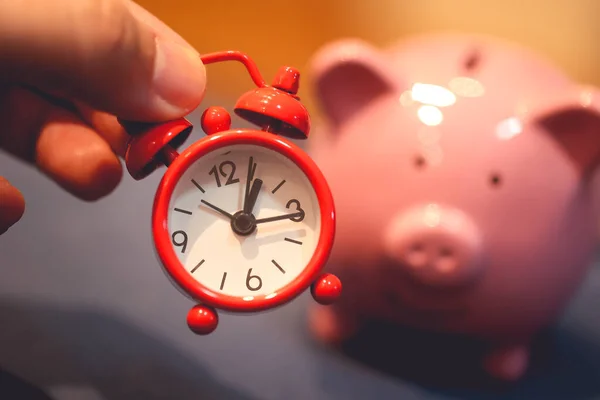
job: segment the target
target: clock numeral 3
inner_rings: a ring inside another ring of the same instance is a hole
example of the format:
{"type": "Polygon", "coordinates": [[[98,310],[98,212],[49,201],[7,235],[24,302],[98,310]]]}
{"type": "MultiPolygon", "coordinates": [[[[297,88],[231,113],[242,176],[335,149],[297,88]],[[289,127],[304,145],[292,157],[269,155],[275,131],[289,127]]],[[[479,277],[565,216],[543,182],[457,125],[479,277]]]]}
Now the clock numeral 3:
{"type": "Polygon", "coordinates": [[[224,161],[219,164],[219,166],[215,165],[210,169],[209,174],[214,176],[218,187],[222,187],[221,179],[219,174],[223,177],[228,179],[225,182],[225,186],[240,182],[239,181],[239,178],[235,178],[236,166],[234,162],[230,161],[224,161]],[[227,169],[224,167],[229,167],[227,169]]]}
{"type": "Polygon", "coordinates": [[[301,207],[299,200],[295,199],[290,199],[286,205],[286,209],[287,207],[289,210],[291,205],[295,205],[295,207],[294,211],[299,212],[301,212],[301,215],[297,217],[290,218],[292,221],[297,222],[301,222],[305,217],[305,212],[301,207]]]}
{"type": "Polygon", "coordinates": [[[251,267],[248,271],[246,279],[246,287],[251,291],[256,291],[261,289],[263,283],[261,278],[257,275],[252,275],[252,269],[251,267]]]}
{"type": "Polygon", "coordinates": [[[180,230],[173,233],[172,236],[173,245],[177,247],[182,247],[181,252],[184,253],[187,247],[188,239],[187,233],[182,230],[180,230]],[[177,238],[178,236],[183,238],[182,239],[178,241],[177,238]]]}

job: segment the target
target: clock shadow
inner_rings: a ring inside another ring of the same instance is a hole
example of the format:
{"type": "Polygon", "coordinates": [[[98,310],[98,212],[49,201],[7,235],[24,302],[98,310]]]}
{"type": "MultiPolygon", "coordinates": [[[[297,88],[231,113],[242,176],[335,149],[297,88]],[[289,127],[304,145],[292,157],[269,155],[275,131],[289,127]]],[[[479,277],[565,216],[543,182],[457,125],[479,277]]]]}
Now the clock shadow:
{"type": "Polygon", "coordinates": [[[236,235],[237,240],[239,241],[242,253],[246,259],[255,259],[259,253],[260,246],[267,245],[279,242],[285,243],[285,238],[293,239],[297,240],[306,236],[306,229],[295,229],[274,234],[266,235],[259,237],[256,236],[256,232],[248,237],[243,237],[236,235]]]}

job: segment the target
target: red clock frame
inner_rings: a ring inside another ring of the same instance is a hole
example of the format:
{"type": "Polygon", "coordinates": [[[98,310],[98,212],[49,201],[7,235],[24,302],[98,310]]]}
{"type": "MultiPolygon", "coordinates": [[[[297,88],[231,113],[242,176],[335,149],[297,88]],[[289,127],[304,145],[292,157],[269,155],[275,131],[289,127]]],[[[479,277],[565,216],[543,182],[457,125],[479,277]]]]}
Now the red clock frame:
{"type": "Polygon", "coordinates": [[[291,301],[314,283],[327,261],[333,245],[335,233],[335,209],[333,197],[327,181],[314,161],[301,149],[294,144],[276,135],[262,131],[247,129],[238,129],[213,134],[195,142],[175,158],[166,171],[156,192],[153,207],[152,230],[158,256],[168,274],[181,289],[199,302],[225,311],[246,312],[256,312],[281,306],[291,301]],[[181,263],[171,244],[171,237],[168,227],[168,213],[174,188],[188,168],[203,156],[225,146],[247,144],[261,146],[275,151],[294,162],[306,175],[315,191],[319,205],[321,227],[316,249],[308,264],[296,279],[279,290],[275,296],[271,294],[256,296],[251,300],[244,300],[238,297],[226,295],[211,290],[194,279],[181,263]]]}

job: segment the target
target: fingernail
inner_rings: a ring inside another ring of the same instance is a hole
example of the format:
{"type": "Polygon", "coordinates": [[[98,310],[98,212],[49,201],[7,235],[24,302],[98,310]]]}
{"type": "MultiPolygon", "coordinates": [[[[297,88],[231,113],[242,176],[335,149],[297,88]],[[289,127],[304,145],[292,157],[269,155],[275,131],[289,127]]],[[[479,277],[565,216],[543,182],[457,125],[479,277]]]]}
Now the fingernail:
{"type": "Polygon", "coordinates": [[[167,39],[157,37],[154,75],[153,80],[155,94],[160,98],[155,105],[167,114],[172,114],[173,118],[179,117],[183,113],[189,113],[198,106],[204,96],[206,81],[206,71],[198,53],[189,47],[167,39]]]}

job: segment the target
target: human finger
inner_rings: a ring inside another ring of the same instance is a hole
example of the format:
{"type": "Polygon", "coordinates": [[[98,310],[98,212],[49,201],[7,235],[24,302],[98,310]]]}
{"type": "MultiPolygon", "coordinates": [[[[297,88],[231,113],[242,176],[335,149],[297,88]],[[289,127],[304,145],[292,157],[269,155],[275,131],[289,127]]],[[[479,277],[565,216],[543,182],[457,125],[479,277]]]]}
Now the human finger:
{"type": "Polygon", "coordinates": [[[92,201],[108,194],[115,188],[122,178],[122,168],[120,162],[106,141],[72,112],[50,103],[36,94],[22,87],[15,87],[5,90],[0,102],[0,118],[3,122],[3,129],[0,133],[0,146],[12,154],[26,161],[35,162],[38,168],[63,188],[81,199],[92,201]]]}
{"type": "Polygon", "coordinates": [[[76,105],[79,114],[84,121],[96,130],[100,136],[106,140],[116,154],[121,157],[125,157],[129,136],[118,120],[114,115],[104,112],[96,110],[84,104],[80,103],[76,105]]]}
{"type": "Polygon", "coordinates": [[[19,190],[12,186],[8,180],[0,176],[0,235],[4,233],[13,225],[20,220],[24,212],[25,203],[22,195],[19,190]]]}
{"type": "Polygon", "coordinates": [[[62,97],[78,99],[97,109],[127,120],[152,121],[173,119],[187,114],[199,104],[204,94],[206,74],[198,53],[182,40],[173,40],[177,35],[158,20],[144,17],[141,7],[128,1],[118,0],[53,0],[13,0],[0,2],[0,79],[11,82],[20,82],[50,93],[60,93],[62,97]]]}

